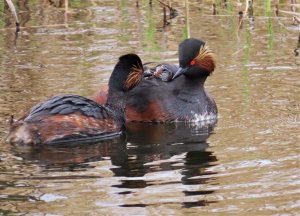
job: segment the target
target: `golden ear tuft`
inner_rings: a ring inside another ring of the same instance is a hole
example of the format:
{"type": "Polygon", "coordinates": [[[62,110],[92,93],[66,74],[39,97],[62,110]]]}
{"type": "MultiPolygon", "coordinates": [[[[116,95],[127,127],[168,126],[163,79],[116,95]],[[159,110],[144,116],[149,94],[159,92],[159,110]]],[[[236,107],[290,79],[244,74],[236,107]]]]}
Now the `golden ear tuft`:
{"type": "Polygon", "coordinates": [[[213,53],[208,47],[209,46],[201,46],[198,56],[197,55],[196,60],[198,64],[198,65],[205,69],[210,73],[212,73],[214,71],[216,63],[214,54],[213,53]]]}
{"type": "Polygon", "coordinates": [[[133,65],[126,81],[125,80],[124,88],[127,90],[129,90],[134,87],[140,82],[143,77],[144,72],[143,70],[143,66],[141,65],[135,66],[137,65],[133,65]]]}

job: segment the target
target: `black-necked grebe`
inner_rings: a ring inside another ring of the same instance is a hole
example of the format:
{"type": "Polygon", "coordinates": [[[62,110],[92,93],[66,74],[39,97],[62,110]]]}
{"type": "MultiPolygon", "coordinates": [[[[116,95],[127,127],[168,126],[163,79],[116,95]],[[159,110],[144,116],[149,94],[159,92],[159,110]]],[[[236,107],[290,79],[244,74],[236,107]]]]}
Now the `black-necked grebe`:
{"type": "Polygon", "coordinates": [[[9,133],[6,140],[9,144],[33,144],[44,143],[46,144],[71,140],[76,139],[82,139],[96,137],[102,139],[120,134],[124,123],[124,112],[126,97],[126,92],[135,87],[140,81],[143,76],[143,67],[140,58],[134,54],[129,54],[121,56],[113,71],[109,80],[109,85],[107,100],[105,105],[100,105],[89,99],[75,95],[69,95],[55,96],[33,107],[30,112],[15,122],[11,124],[9,133]]]}
{"type": "Polygon", "coordinates": [[[205,120],[217,118],[217,107],[215,102],[211,96],[205,91],[204,84],[207,77],[212,74],[215,68],[215,57],[202,40],[190,38],[183,41],[179,46],[179,64],[180,68],[168,66],[159,66],[159,69],[153,69],[153,77],[143,78],[139,85],[127,93],[126,110],[126,121],[149,122],[191,121],[205,120]],[[161,72],[159,76],[154,76],[157,71],[161,72]],[[168,77],[164,81],[161,76],[168,77]]]}

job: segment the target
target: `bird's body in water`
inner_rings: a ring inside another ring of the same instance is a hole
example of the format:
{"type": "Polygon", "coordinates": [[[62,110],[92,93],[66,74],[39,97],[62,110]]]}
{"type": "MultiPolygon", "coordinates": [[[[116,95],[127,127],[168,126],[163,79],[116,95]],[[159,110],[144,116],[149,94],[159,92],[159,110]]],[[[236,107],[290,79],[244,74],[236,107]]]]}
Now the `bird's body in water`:
{"type": "Polygon", "coordinates": [[[6,142],[14,144],[37,144],[42,143],[46,144],[81,139],[87,139],[95,137],[100,138],[106,138],[118,135],[122,132],[122,128],[124,123],[124,113],[126,96],[126,92],[135,87],[139,82],[143,75],[142,63],[139,57],[134,54],[129,54],[121,56],[113,71],[109,81],[109,87],[107,99],[105,105],[101,105],[92,100],[76,95],[69,95],[55,96],[33,107],[30,112],[15,122],[11,121],[10,131],[7,137],[6,142]]]}
{"type": "MultiPolygon", "coordinates": [[[[213,53],[210,51],[204,42],[197,39],[185,39],[179,46],[179,66],[172,64],[160,64],[152,68],[148,67],[148,65],[144,65],[144,77],[138,86],[127,93],[126,108],[126,121],[130,122],[134,121],[139,122],[161,122],[184,121],[199,121],[212,119],[216,119],[218,113],[216,104],[214,100],[205,89],[204,85],[207,78],[215,70],[215,61],[213,53]]],[[[103,100],[105,94],[103,91],[94,99],[97,101],[103,100]]]]}

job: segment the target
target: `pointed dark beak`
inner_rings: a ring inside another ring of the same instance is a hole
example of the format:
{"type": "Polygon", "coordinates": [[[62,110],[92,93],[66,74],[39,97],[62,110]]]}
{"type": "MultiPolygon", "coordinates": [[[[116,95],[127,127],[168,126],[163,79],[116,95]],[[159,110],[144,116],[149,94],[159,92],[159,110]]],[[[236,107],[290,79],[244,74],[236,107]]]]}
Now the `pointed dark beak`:
{"type": "Polygon", "coordinates": [[[185,68],[179,67],[179,68],[176,72],[172,79],[173,81],[175,79],[186,72],[187,68],[185,68]]]}

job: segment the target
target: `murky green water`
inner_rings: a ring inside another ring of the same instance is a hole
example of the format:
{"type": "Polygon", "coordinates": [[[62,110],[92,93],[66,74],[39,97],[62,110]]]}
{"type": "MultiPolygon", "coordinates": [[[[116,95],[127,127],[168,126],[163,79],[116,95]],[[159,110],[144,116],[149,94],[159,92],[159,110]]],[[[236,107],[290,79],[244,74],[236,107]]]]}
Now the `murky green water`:
{"type": "Polygon", "coordinates": [[[254,19],[245,17],[243,23],[239,25],[237,5],[229,3],[227,9],[217,5],[217,15],[213,15],[210,1],[190,1],[190,36],[205,40],[218,57],[217,69],[205,85],[218,104],[220,118],[216,124],[184,124],[150,125],[128,124],[127,137],[87,145],[28,147],[15,147],[2,143],[7,131],[6,120],[11,113],[19,117],[35,104],[55,94],[74,93],[89,97],[106,84],[111,71],[119,55],[131,52],[139,53],[144,62],[153,61],[177,62],[177,46],[187,33],[184,15],[184,3],[180,1],[170,1],[180,14],[164,26],[161,6],[154,0],[152,9],[146,1],[140,1],[140,8],[135,7],[135,1],[70,1],[68,15],[64,11],[64,7],[56,7],[45,0],[32,1],[20,1],[18,8],[22,29],[15,40],[13,19],[1,12],[0,17],[0,136],[2,140],[0,147],[0,215],[206,215],[295,215],[300,212],[300,161],[299,157],[300,123],[300,58],[299,41],[300,27],[293,24],[293,15],[286,12],[299,12],[299,8],[291,8],[289,1],[280,1],[280,12],[277,18],[272,8],[268,15],[268,4],[263,2],[254,4],[254,19]]]}

